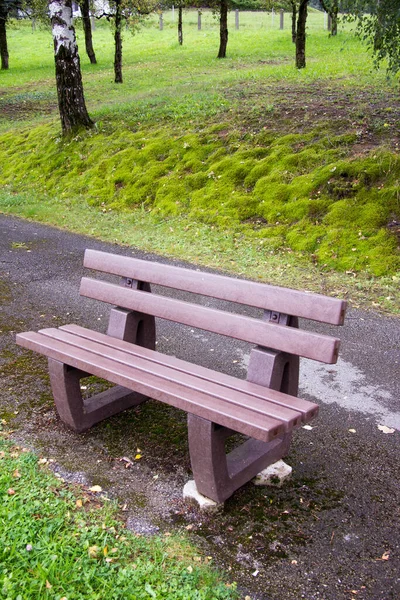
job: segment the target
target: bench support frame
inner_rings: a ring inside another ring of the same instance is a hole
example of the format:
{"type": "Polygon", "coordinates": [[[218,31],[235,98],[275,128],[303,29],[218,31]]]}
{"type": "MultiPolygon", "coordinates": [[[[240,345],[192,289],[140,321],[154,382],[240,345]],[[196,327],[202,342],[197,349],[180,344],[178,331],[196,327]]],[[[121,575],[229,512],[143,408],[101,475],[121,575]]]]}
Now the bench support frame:
{"type": "MultiPolygon", "coordinates": [[[[242,486],[270,465],[287,455],[292,437],[291,432],[268,443],[249,438],[226,455],[225,442],[235,432],[189,413],[188,415],[188,426],[189,446],[192,468],[198,492],[219,503],[223,502],[242,486]]],[[[299,357],[261,347],[251,349],[247,380],[297,397],[299,376],[299,357]]],[[[287,315],[265,311],[264,318],[286,326],[298,327],[298,319],[287,315]]]]}
{"type": "MultiPolygon", "coordinates": [[[[83,399],[80,384],[81,379],[90,375],[66,364],[50,358],[48,361],[50,381],[56,407],[62,421],[78,433],[83,432],[102,420],[141,403],[147,400],[148,397],[121,386],[115,386],[88,399],[83,399]]],[[[116,307],[111,310],[107,334],[112,337],[155,350],[155,317],[138,312],[116,307]]],[[[150,286],[145,283],[123,278],[122,286],[150,292],[150,286]]]]}

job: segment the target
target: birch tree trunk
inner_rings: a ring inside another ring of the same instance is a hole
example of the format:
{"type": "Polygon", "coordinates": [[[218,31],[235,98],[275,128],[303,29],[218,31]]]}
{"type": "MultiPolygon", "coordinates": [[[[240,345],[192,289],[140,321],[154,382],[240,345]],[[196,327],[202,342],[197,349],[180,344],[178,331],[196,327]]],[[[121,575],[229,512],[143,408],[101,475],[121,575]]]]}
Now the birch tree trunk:
{"type": "Polygon", "coordinates": [[[291,3],[292,8],[291,25],[292,41],[295,45],[296,41],[296,29],[297,9],[296,0],[292,0],[291,3]]]}
{"type": "Polygon", "coordinates": [[[301,0],[299,5],[298,12],[298,16],[296,34],[296,67],[299,69],[306,67],[306,56],[305,52],[306,44],[306,30],[307,10],[308,0],[301,0]]]}
{"type": "Polygon", "coordinates": [[[88,114],[85,104],[79,57],[74,28],[72,24],[72,0],[49,0],[49,9],[54,45],[56,81],[59,110],[63,134],[69,134],[81,128],[91,128],[94,124],[88,114]]]}
{"type": "Polygon", "coordinates": [[[227,23],[228,7],[228,0],[220,0],[220,8],[219,6],[220,14],[220,45],[218,54],[217,58],[226,58],[226,51],[228,40],[228,27],[227,23]]]}
{"type": "Polygon", "coordinates": [[[1,66],[1,70],[7,70],[9,67],[9,56],[7,42],[6,23],[6,19],[0,18],[0,44],[1,66]]]}
{"type": "Polygon", "coordinates": [[[115,44],[114,65],[114,83],[123,83],[122,66],[122,0],[115,0],[115,21],[114,40],[115,44]]]}
{"type": "Polygon", "coordinates": [[[85,42],[86,52],[90,60],[91,64],[97,64],[94,48],[93,49],[92,31],[90,15],[89,0],[81,0],[80,5],[82,20],[83,27],[85,38],[85,42]]]}
{"type": "Polygon", "coordinates": [[[178,41],[181,46],[183,43],[183,30],[182,17],[182,13],[183,11],[182,6],[179,6],[178,9],[178,41]]]}

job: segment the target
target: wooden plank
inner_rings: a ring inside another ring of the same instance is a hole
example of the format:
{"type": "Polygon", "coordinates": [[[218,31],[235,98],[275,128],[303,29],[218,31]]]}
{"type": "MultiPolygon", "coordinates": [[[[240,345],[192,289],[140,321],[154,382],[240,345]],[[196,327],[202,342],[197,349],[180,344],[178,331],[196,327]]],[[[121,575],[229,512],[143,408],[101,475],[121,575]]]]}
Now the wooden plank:
{"type": "Polygon", "coordinates": [[[81,281],[80,294],[85,296],[162,318],[256,344],[265,347],[269,347],[329,364],[334,364],[337,360],[340,343],[338,339],[319,334],[267,322],[244,316],[189,303],[174,299],[128,288],[100,280],[89,279],[84,277],[81,281]]]}
{"type": "Polygon", "coordinates": [[[199,378],[187,372],[177,371],[172,367],[149,360],[142,356],[134,356],[113,346],[102,344],[87,338],[83,338],[64,330],[52,328],[41,330],[39,333],[64,342],[77,348],[82,348],[100,356],[106,357],[122,364],[128,365],[145,373],[150,373],[167,381],[179,383],[191,390],[195,390],[238,406],[245,406],[250,410],[279,420],[284,423],[286,432],[302,425],[302,417],[301,413],[293,409],[274,403],[270,403],[233,388],[228,388],[210,379],[199,378]]]}
{"type": "Polygon", "coordinates": [[[267,402],[272,402],[299,412],[304,423],[308,422],[318,414],[319,408],[317,404],[244,380],[222,373],[167,355],[123,341],[95,331],[73,324],[60,327],[60,329],[85,339],[92,340],[110,347],[120,349],[134,357],[144,357],[146,360],[171,367],[176,371],[193,375],[201,379],[211,380],[230,389],[236,389],[267,402]]]}
{"type": "Polygon", "coordinates": [[[238,303],[336,325],[343,325],[346,308],[346,302],[342,300],[328,297],[318,294],[300,291],[219,275],[128,257],[88,249],[85,251],[84,266],[96,270],[151,283],[238,303]]]}
{"type": "Polygon", "coordinates": [[[284,433],[284,425],[276,419],[249,410],[245,407],[234,406],[232,410],[232,404],[185,387],[177,383],[168,382],[150,373],[144,373],[131,366],[124,365],[109,358],[100,356],[85,350],[70,346],[66,343],[35,332],[28,332],[16,335],[18,344],[76,368],[108,380],[113,383],[120,385],[176,407],[244,434],[266,442],[276,438],[284,433]]]}

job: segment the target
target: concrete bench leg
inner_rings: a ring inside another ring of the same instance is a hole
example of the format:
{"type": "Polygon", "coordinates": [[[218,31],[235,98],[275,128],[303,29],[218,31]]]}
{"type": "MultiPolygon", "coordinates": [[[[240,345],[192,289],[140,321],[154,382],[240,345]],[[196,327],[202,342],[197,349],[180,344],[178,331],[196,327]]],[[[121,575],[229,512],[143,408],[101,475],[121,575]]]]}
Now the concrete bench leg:
{"type": "MultiPolygon", "coordinates": [[[[115,386],[88,399],[83,400],[79,381],[88,374],[68,365],[53,359],[49,359],[49,374],[53,395],[57,410],[62,421],[77,432],[85,431],[96,423],[120,412],[144,402],[148,397],[120,386],[115,386]]],[[[155,349],[155,322],[154,317],[122,308],[116,307],[111,310],[107,334],[112,337],[131,342],[151,349],[155,349]]],[[[143,289],[149,292],[149,287],[142,285],[143,289]]]]}
{"type": "Polygon", "coordinates": [[[110,389],[95,395],[88,399],[83,399],[79,381],[88,374],[68,365],[53,359],[49,359],[49,375],[55,404],[60,417],[63,422],[77,432],[83,432],[98,422],[120,412],[147,400],[147,397],[120,386],[115,386],[110,389]]]}
{"type": "MultiPolygon", "coordinates": [[[[288,452],[291,439],[291,433],[267,443],[250,438],[227,455],[225,448],[225,441],[234,432],[189,413],[188,422],[189,448],[193,473],[197,489],[199,493],[217,502],[222,502],[231,496],[235,491],[273,463],[283,458],[288,452]]],[[[299,370],[299,360],[297,356],[260,347],[251,350],[247,379],[252,382],[296,396],[298,392],[299,370]]],[[[291,326],[297,327],[297,320],[288,320],[291,326]]]]}
{"type": "Polygon", "coordinates": [[[189,439],[189,446],[193,473],[197,489],[199,493],[219,503],[223,502],[233,494],[236,490],[254,477],[261,471],[287,454],[291,439],[291,433],[267,443],[250,438],[227,455],[225,449],[225,441],[233,432],[216,424],[189,413],[188,417],[189,439]]]}

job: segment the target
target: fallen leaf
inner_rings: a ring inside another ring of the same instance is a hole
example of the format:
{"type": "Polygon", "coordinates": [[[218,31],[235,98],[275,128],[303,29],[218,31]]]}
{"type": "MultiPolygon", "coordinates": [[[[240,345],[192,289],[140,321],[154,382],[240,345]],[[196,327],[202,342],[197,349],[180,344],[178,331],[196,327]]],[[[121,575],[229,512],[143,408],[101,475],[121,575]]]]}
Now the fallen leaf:
{"type": "Polygon", "coordinates": [[[389,551],[385,551],[387,552],[384,552],[381,558],[381,560],[385,560],[385,561],[389,560],[390,556],[390,552],[389,551]]]}
{"type": "Polygon", "coordinates": [[[191,573],[193,572],[193,568],[190,564],[187,568],[187,570],[190,574],[191,573]]]}
{"type": "Polygon", "coordinates": [[[88,489],[92,492],[93,492],[97,493],[102,491],[102,487],[98,485],[95,485],[91,487],[88,489]]]}
{"type": "Polygon", "coordinates": [[[41,458],[40,460],[39,458],[38,464],[46,464],[48,463],[48,459],[46,458],[41,458]]]}
{"type": "Polygon", "coordinates": [[[9,488],[7,492],[9,496],[10,495],[14,495],[16,493],[14,489],[10,488],[9,488]]]}
{"type": "Polygon", "coordinates": [[[142,455],[140,454],[136,454],[135,456],[135,460],[140,460],[142,457],[142,455]]]}
{"type": "Polygon", "coordinates": [[[83,506],[83,503],[81,499],[77,499],[79,500],[76,500],[76,505],[79,509],[80,508],[83,506]]]}
{"type": "Polygon", "coordinates": [[[17,468],[13,473],[13,477],[16,478],[20,478],[21,476],[21,475],[18,470],[17,468]]]}
{"type": "Polygon", "coordinates": [[[46,587],[47,589],[51,589],[52,587],[52,586],[48,580],[46,580],[46,587]]]}
{"type": "Polygon", "coordinates": [[[94,546],[90,546],[88,549],[88,553],[90,558],[97,558],[98,556],[99,551],[99,547],[95,545],[94,546]]]}
{"type": "Polygon", "coordinates": [[[349,429],[348,431],[351,433],[356,433],[356,430],[354,429],[349,429]]]}
{"type": "Polygon", "coordinates": [[[390,428],[384,425],[378,425],[378,429],[384,433],[387,434],[391,434],[395,432],[395,430],[394,428],[390,428]]]}

